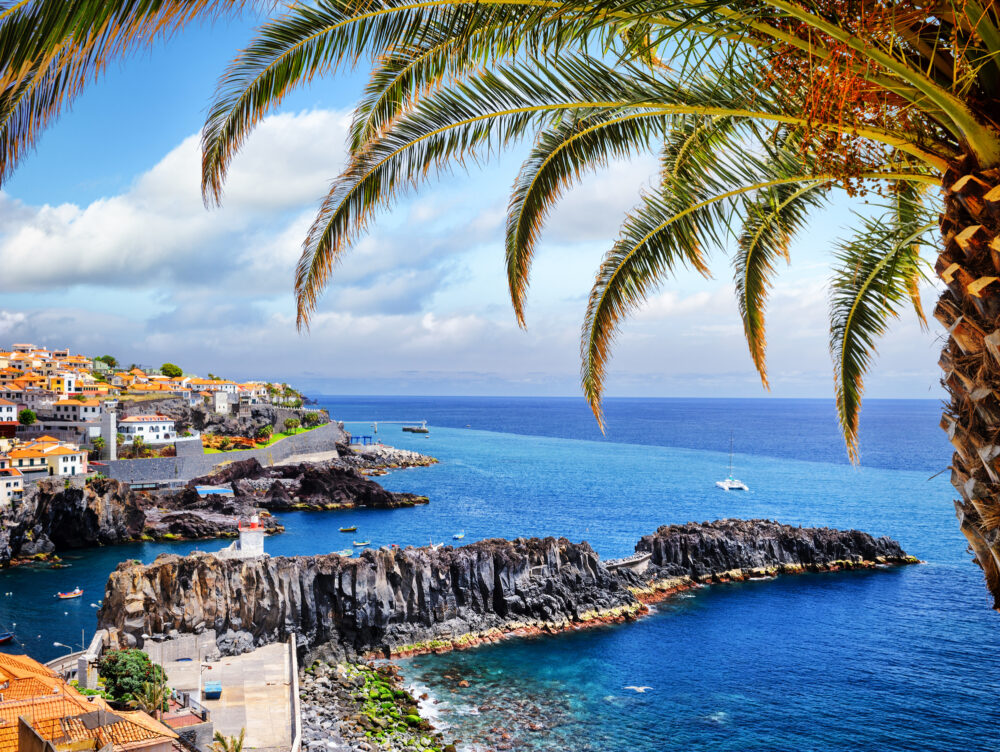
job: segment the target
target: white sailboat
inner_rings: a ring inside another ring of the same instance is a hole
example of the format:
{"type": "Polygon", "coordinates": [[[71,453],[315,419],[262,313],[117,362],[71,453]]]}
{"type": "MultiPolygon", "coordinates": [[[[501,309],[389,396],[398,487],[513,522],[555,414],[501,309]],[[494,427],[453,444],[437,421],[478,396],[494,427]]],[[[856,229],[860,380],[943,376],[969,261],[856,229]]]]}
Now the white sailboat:
{"type": "Polygon", "coordinates": [[[716,482],[716,486],[726,491],[735,490],[748,491],[749,489],[747,485],[733,476],[733,434],[731,433],[730,451],[729,458],[729,474],[726,480],[716,482]]]}

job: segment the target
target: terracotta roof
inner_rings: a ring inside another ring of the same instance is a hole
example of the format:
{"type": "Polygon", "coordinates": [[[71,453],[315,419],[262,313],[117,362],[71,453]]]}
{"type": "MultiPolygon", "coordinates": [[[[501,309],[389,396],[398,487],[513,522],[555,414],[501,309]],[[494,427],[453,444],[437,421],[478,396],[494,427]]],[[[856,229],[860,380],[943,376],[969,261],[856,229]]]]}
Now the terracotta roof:
{"type": "Polygon", "coordinates": [[[53,404],[57,405],[74,405],[95,406],[99,406],[100,403],[96,400],[86,400],[67,399],[63,400],[59,400],[53,404]]]}
{"type": "Polygon", "coordinates": [[[21,477],[22,473],[18,469],[14,468],[0,468],[0,476],[21,477]]]}
{"type": "Polygon", "coordinates": [[[173,421],[173,419],[165,415],[159,414],[158,413],[153,415],[141,415],[131,416],[123,419],[118,422],[125,423],[139,423],[173,421]]]}
{"type": "Polygon", "coordinates": [[[7,678],[17,678],[40,677],[54,678],[58,675],[47,667],[26,655],[20,654],[14,654],[0,653],[0,673],[7,678]]]}
{"type": "Polygon", "coordinates": [[[16,403],[9,401],[0,398],[0,405],[11,406],[16,406],[16,403]]]}
{"type": "Polygon", "coordinates": [[[95,740],[99,748],[111,743],[116,750],[127,750],[146,746],[157,739],[174,740],[178,738],[175,732],[140,711],[112,711],[104,700],[97,698],[85,698],[43,665],[26,656],[0,654],[0,673],[10,686],[0,692],[0,752],[18,752],[18,719],[23,716],[42,738],[66,743],[95,740]]]}

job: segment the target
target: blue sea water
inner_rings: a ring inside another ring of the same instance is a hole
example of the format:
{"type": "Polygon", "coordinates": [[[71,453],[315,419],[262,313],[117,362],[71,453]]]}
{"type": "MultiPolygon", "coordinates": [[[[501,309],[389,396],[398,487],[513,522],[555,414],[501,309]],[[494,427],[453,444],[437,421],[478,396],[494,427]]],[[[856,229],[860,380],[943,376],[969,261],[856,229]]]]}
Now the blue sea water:
{"type": "MultiPolygon", "coordinates": [[[[430,436],[410,435],[383,421],[377,434],[384,442],[433,454],[442,461],[436,466],[396,472],[380,479],[389,489],[427,494],[432,503],[411,510],[281,514],[288,532],[266,540],[271,554],[306,554],[338,550],[349,541],[336,528],[357,523],[358,534],[376,545],[445,542],[464,530],[464,543],[495,536],[560,535],[589,542],[605,558],[629,553],[638,537],[666,523],[734,516],[771,518],[793,524],[851,527],[895,537],[926,565],[874,572],[810,575],[700,589],[659,605],[656,613],[632,624],[501,643],[469,651],[403,661],[405,675],[437,698],[439,721],[470,747],[561,750],[959,750],[1000,749],[1000,716],[995,687],[1000,670],[1000,625],[955,522],[946,472],[951,449],[937,426],[940,406],[934,401],[867,401],[862,427],[862,467],[848,465],[830,402],[801,400],[609,400],[607,436],[601,435],[581,400],[470,398],[318,398],[357,435],[371,433],[371,420],[427,419],[430,436]],[[729,433],[736,435],[736,474],[753,489],[747,494],[720,492],[713,484],[727,473],[729,433]],[[625,685],[651,686],[643,695],[624,689],[625,685]]],[[[123,558],[151,561],[161,551],[185,553],[193,544],[145,544],[76,552],[70,569],[20,568],[0,573],[0,622],[16,624],[22,650],[46,659],[94,629],[94,604],[109,572],[123,558]],[[51,596],[77,584],[86,590],[82,599],[60,603],[51,596]]],[[[196,547],[209,550],[225,545],[214,541],[196,547]]]]}

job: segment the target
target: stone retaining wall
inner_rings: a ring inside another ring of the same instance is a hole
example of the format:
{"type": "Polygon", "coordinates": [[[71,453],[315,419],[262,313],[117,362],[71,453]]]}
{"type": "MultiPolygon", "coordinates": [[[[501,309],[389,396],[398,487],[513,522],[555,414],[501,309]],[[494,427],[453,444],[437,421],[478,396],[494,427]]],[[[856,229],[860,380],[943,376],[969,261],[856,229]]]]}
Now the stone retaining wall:
{"type": "Polygon", "coordinates": [[[114,479],[129,483],[165,483],[170,482],[183,483],[193,478],[210,473],[215,466],[225,462],[255,458],[264,466],[272,465],[282,461],[293,455],[334,450],[336,443],[346,441],[346,435],[336,422],[332,422],[311,430],[288,437],[269,447],[223,453],[159,458],[120,460],[106,463],[106,474],[114,479]]]}

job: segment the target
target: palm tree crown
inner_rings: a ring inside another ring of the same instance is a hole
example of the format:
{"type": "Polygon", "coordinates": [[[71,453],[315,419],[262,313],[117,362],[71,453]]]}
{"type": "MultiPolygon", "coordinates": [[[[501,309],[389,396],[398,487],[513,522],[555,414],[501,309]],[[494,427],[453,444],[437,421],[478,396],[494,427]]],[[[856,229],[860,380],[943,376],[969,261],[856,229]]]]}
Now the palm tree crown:
{"type": "Polygon", "coordinates": [[[709,274],[709,252],[733,233],[733,217],[740,221],[733,264],[736,292],[753,360],[766,386],[764,308],[777,263],[809,213],[825,204],[830,189],[884,190],[884,215],[859,221],[857,235],[840,245],[832,287],[831,336],[841,423],[854,453],[862,377],[869,366],[875,340],[907,299],[919,306],[920,253],[934,224],[924,197],[951,165],[992,166],[1000,160],[1000,138],[991,116],[1000,68],[996,12],[969,2],[921,7],[864,0],[827,2],[792,0],[495,0],[487,2],[384,0],[318,0],[314,5],[296,7],[266,25],[224,75],[204,132],[203,186],[208,200],[220,200],[227,167],[252,127],[294,87],[361,58],[373,62],[370,78],[351,127],[351,159],[323,203],[307,238],[296,279],[300,326],[306,324],[339,256],[352,244],[377,209],[388,207],[400,191],[458,160],[502,149],[527,136],[535,139],[510,198],[506,234],[508,279],[516,316],[522,325],[532,258],[546,215],[568,185],[610,159],[653,149],[661,154],[661,181],[628,216],[597,274],[587,310],[581,347],[583,388],[598,417],[610,347],[619,323],[666,277],[683,267],[709,274]]]}

